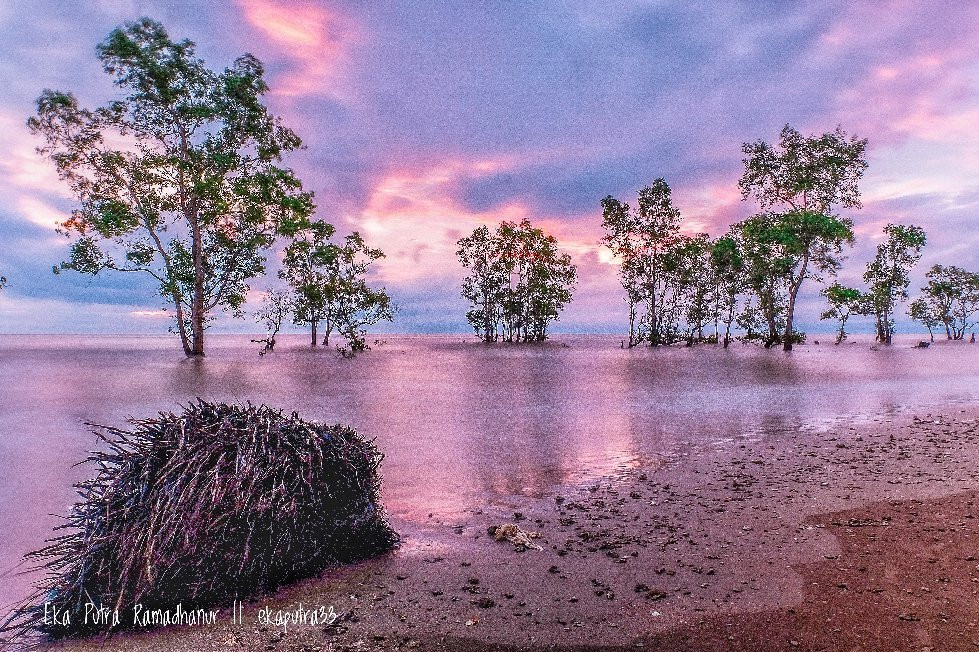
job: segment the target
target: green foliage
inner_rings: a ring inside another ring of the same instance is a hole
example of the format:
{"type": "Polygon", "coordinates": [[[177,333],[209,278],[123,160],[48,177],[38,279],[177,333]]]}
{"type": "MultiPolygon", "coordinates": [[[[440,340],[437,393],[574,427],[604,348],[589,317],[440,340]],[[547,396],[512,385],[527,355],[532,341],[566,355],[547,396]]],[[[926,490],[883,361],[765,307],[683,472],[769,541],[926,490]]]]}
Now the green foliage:
{"type": "Polygon", "coordinates": [[[679,341],[721,341],[719,323],[725,323],[724,346],[730,343],[732,326],[737,323],[747,331],[743,339],[763,341],[767,346],[798,340],[791,318],[795,297],[804,278],[820,279],[822,273],[834,273],[839,266],[842,247],[854,240],[850,220],[805,209],[761,213],[732,226],[730,233],[713,242],[705,235],[693,237],[680,233],[680,214],[672,205],[670,188],[661,178],[641,191],[638,211],[610,196],[603,199],[603,242],[620,260],[620,280],[626,293],[630,317],[630,347],[642,342],[652,345],[668,344],[679,341]],[[704,335],[708,323],[714,322],[713,336],[704,335]]]}
{"type": "Polygon", "coordinates": [[[867,141],[848,138],[841,129],[815,137],[805,137],[787,125],[782,131],[776,148],[762,141],[743,145],[745,171],[739,183],[744,199],[755,198],[765,211],[733,225],[728,234],[712,242],[705,235],[694,238],[680,233],[680,213],[673,205],[669,185],[661,178],[639,192],[638,210],[610,196],[602,200],[604,242],[621,262],[620,277],[630,312],[630,347],[642,341],[656,346],[680,340],[720,340],[719,323],[724,323],[724,346],[728,346],[735,323],[745,331],[742,340],[784,345],[787,350],[800,336],[793,326],[795,302],[803,282],[837,272],[845,245],[853,243],[852,221],[834,214],[834,207],[856,208],[860,207],[858,183],[867,165],[864,157],[867,141]],[[703,329],[713,320],[714,336],[705,338],[703,329]]]}
{"type": "Polygon", "coordinates": [[[737,317],[738,296],[746,289],[745,280],[745,260],[734,236],[728,234],[712,242],[710,253],[710,266],[716,286],[715,301],[715,315],[725,326],[723,342],[725,348],[729,345],[731,338],[731,329],[737,317]]]}
{"type": "Polygon", "coordinates": [[[774,330],[773,309],[776,293],[772,279],[766,284],[771,302],[766,315],[770,330],[767,346],[781,339],[785,350],[791,350],[795,302],[800,288],[807,278],[818,279],[821,273],[834,273],[838,269],[843,245],[853,242],[852,221],[833,215],[834,207],[860,208],[860,197],[858,183],[867,167],[865,156],[867,141],[848,137],[840,128],[819,136],[805,137],[787,124],[781,132],[778,148],[763,141],[743,144],[745,170],[739,182],[744,200],[754,197],[762,209],[776,209],[748,226],[744,238],[759,237],[777,258],[769,271],[773,275],[783,274],[785,300],[783,333],[780,339],[774,330]]]}
{"type": "Polygon", "coordinates": [[[297,232],[285,251],[283,268],[278,275],[290,284],[293,291],[293,317],[296,324],[310,326],[311,342],[314,346],[318,344],[317,331],[319,324],[324,323],[323,345],[328,345],[332,332],[337,331],[345,340],[351,352],[367,350],[365,327],[383,320],[393,321],[395,309],[386,290],[370,287],[365,280],[371,264],[385,255],[381,250],[368,247],[358,232],[348,235],[340,245],[331,241],[334,231],[331,225],[318,221],[297,232]]]}
{"type": "Polygon", "coordinates": [[[63,269],[72,269],[79,272],[94,275],[113,265],[111,258],[100,248],[97,238],[82,236],[74,241],[69,248],[70,256],[70,262],[62,264],[60,268],[56,268],[58,273],[63,269]]]}
{"type": "Polygon", "coordinates": [[[763,312],[757,305],[757,297],[748,296],[742,309],[736,316],[735,321],[742,332],[738,339],[747,343],[763,343],[766,341],[765,326],[766,320],[763,312]]]}
{"type": "Polygon", "coordinates": [[[458,241],[457,256],[461,263],[470,273],[462,282],[462,296],[471,302],[472,307],[467,313],[467,320],[486,342],[496,341],[500,335],[500,323],[503,316],[503,310],[510,288],[510,263],[502,257],[500,244],[495,236],[486,225],[476,228],[472,235],[458,241]]]}
{"type": "Polygon", "coordinates": [[[865,300],[863,295],[859,290],[842,285],[835,281],[831,286],[824,288],[822,292],[830,307],[821,314],[821,319],[835,319],[839,321],[839,329],[837,334],[836,345],[842,342],[848,337],[845,329],[847,321],[851,315],[860,313],[865,300]]]}
{"type": "MultiPolygon", "coordinates": [[[[330,241],[335,231],[334,226],[322,221],[314,221],[307,228],[296,233],[284,252],[283,267],[279,272],[279,277],[287,281],[293,290],[293,311],[295,324],[310,324],[314,332],[313,344],[316,344],[315,330],[320,322],[325,318],[328,308],[327,287],[331,281],[331,274],[338,269],[337,246],[330,241]]],[[[332,327],[332,321],[328,326],[328,334],[332,327]]]]}
{"type": "Polygon", "coordinates": [[[737,244],[744,267],[743,281],[746,288],[754,297],[745,306],[746,313],[740,321],[749,341],[756,340],[764,342],[767,348],[781,342],[785,321],[784,317],[787,301],[787,284],[793,268],[793,259],[784,253],[779,245],[778,232],[774,225],[776,217],[764,213],[747,218],[731,227],[731,238],[737,244]],[[761,333],[762,328],[767,328],[767,336],[761,333]]]}
{"type": "Polygon", "coordinates": [[[362,352],[368,349],[366,327],[383,321],[393,321],[396,309],[384,288],[373,288],[366,283],[366,274],[370,263],[385,256],[380,250],[368,247],[357,232],[345,237],[344,243],[339,249],[339,264],[338,282],[335,290],[327,293],[335,312],[338,331],[345,340],[350,353],[362,352]]]}
{"type": "Polygon", "coordinates": [[[860,208],[859,182],[868,165],[864,157],[868,140],[851,138],[840,128],[822,135],[806,137],[787,124],[781,131],[777,148],[761,140],[743,145],[745,170],[739,183],[744,198],[754,197],[763,209],[782,207],[795,212],[829,214],[836,205],[846,208],[860,208]]]}
{"type": "Polygon", "coordinates": [[[910,271],[920,258],[922,249],[927,241],[925,232],[918,226],[889,224],[884,227],[885,239],[877,248],[876,256],[867,266],[863,280],[869,285],[864,299],[863,314],[874,315],[877,325],[877,340],[883,343],[891,343],[893,331],[893,314],[898,300],[906,300],[909,296],[907,290],[910,283],[910,271]]]}
{"type": "Polygon", "coordinates": [[[714,279],[710,275],[710,243],[706,236],[690,237],[680,233],[681,215],[673,205],[670,186],[660,177],[639,191],[637,210],[610,196],[602,200],[604,234],[602,241],[620,261],[620,282],[625,290],[630,316],[629,347],[644,343],[655,346],[693,338],[695,332],[702,340],[704,325],[712,320],[711,304],[714,279]]]}
{"type": "Polygon", "coordinates": [[[45,90],[37,101],[37,114],[27,122],[31,130],[45,139],[39,152],[50,158],[81,204],[61,227],[62,233],[77,235],[68,259],[59,268],[95,275],[105,270],[150,274],[159,284],[159,294],[175,307],[176,327],[186,354],[203,354],[204,329],[216,308],[239,314],[250,279],[264,272],[264,252],[278,235],[291,235],[306,225],[313,210],[312,197],[290,170],[279,166],[283,154],[301,147],[301,139],[267,111],[260,98],[267,90],[262,63],[250,55],[243,55],[221,73],[212,72],[196,54],[194,42],[173,41],[161,24],[146,18],[114,30],[96,50],[105,70],[125,95],[95,110],[82,108],[71,93],[45,90]]]}
{"type": "Polygon", "coordinates": [[[560,311],[571,301],[573,288],[577,278],[577,271],[569,255],[558,252],[556,239],[540,230],[525,219],[518,223],[503,221],[493,234],[486,225],[478,228],[471,235],[458,241],[457,258],[470,273],[462,282],[462,296],[470,301],[472,307],[467,313],[467,319],[484,341],[504,340],[510,342],[545,341],[549,324],[559,318],[560,311]]]}
{"type": "Polygon", "coordinates": [[[262,307],[256,312],[256,321],[266,329],[268,335],[260,340],[251,341],[264,344],[259,355],[265,355],[274,351],[277,336],[286,318],[292,313],[294,306],[292,297],[289,293],[278,290],[269,290],[263,299],[262,307]]]}
{"type": "MultiPolygon", "coordinates": [[[[919,297],[910,303],[908,313],[913,320],[921,322],[928,329],[931,341],[934,341],[934,329],[944,325],[943,318],[945,313],[937,309],[939,307],[923,297],[919,297]]],[[[950,328],[947,334],[951,335],[950,328]]]]}
{"type": "Polygon", "coordinates": [[[923,322],[930,330],[940,324],[945,327],[948,339],[961,340],[965,338],[965,333],[974,328],[977,324],[974,318],[979,309],[979,275],[956,266],[935,265],[925,274],[928,281],[926,287],[922,288],[923,296],[912,303],[912,317],[923,322]]]}
{"type": "Polygon", "coordinates": [[[743,265],[743,282],[748,291],[755,296],[751,310],[758,313],[746,319],[756,327],[763,326],[767,331],[765,335],[757,334],[756,338],[768,347],[785,343],[792,329],[790,317],[795,296],[805,278],[821,279],[822,272],[834,273],[840,264],[839,256],[843,243],[852,241],[852,232],[847,221],[823,215],[791,212],[787,213],[763,213],[748,218],[732,226],[730,238],[737,243],[743,265]]]}
{"type": "Polygon", "coordinates": [[[682,289],[682,302],[684,309],[681,317],[686,326],[686,337],[688,344],[698,341],[706,341],[704,330],[709,323],[715,320],[717,301],[716,296],[718,288],[717,279],[711,267],[712,242],[706,233],[693,237],[684,237],[677,251],[679,266],[675,274],[678,279],[678,284],[682,289]]]}

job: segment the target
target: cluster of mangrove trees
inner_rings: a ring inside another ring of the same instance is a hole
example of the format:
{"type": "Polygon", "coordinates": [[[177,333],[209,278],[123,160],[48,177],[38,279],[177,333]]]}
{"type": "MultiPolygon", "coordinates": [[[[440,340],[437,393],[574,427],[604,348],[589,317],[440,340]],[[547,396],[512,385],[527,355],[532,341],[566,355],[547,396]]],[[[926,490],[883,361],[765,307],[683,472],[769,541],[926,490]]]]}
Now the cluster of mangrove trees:
{"type": "Polygon", "coordinates": [[[837,214],[836,209],[860,207],[858,183],[867,165],[864,155],[868,141],[849,137],[840,129],[817,137],[807,137],[786,125],[776,147],[762,141],[743,145],[745,170],[739,183],[744,200],[755,199],[761,212],[731,226],[728,232],[715,240],[704,234],[693,236],[682,233],[680,212],[673,204],[669,185],[663,178],[640,190],[635,208],[609,195],[602,201],[604,242],[621,261],[619,274],[629,308],[629,346],[670,344],[679,341],[721,341],[728,346],[735,326],[743,332],[741,339],[762,341],[767,348],[780,343],[787,351],[804,336],[794,328],[796,300],[805,281],[833,273],[839,268],[843,246],[853,241],[852,219],[837,214]]]}
{"type": "Polygon", "coordinates": [[[537,342],[547,339],[548,325],[558,318],[561,310],[571,299],[578,272],[569,255],[558,252],[555,238],[534,227],[526,219],[518,223],[504,221],[493,233],[487,226],[478,227],[470,236],[458,240],[457,256],[469,273],[462,283],[462,295],[473,305],[466,315],[469,322],[484,341],[537,342]]]}
{"type": "Polygon", "coordinates": [[[172,40],[160,23],[145,18],[115,30],[96,49],[104,68],[126,95],[97,109],[83,108],[72,93],[46,90],[37,101],[37,114],[28,121],[29,128],[45,140],[39,151],[51,159],[80,202],[60,231],[73,237],[69,259],[55,268],[95,275],[105,270],[150,275],[175,313],[174,327],[186,355],[203,355],[205,331],[217,310],[227,310],[240,317],[250,281],[266,273],[266,253],[278,236],[289,238],[282,277],[289,282],[290,301],[278,296],[270,304],[291,312],[296,323],[310,325],[314,344],[318,323],[327,322],[325,340],[336,329],[354,350],[366,347],[363,326],[392,316],[390,297],[364,283],[367,266],[383,254],[366,246],[356,232],[341,243],[329,242],[334,227],[313,219],[314,202],[292,170],[282,166],[282,156],[301,147],[300,137],[269,112],[261,100],[268,89],[262,64],[251,55],[243,55],[221,73],[213,72],[195,53],[194,42],[172,40]]]}
{"type": "MultiPolygon", "coordinates": [[[[313,196],[282,162],[283,155],[301,148],[301,138],[267,110],[261,98],[268,91],[261,62],[246,53],[222,72],[211,71],[197,55],[192,41],[173,41],[160,23],[144,18],[114,30],[97,48],[99,60],[125,96],[96,109],[83,108],[72,93],[44,90],[27,125],[44,140],[38,151],[50,158],[80,203],[58,230],[72,238],[69,259],[54,268],[96,275],[107,270],[151,276],[173,312],[175,330],[187,355],[203,355],[205,330],[220,309],[241,317],[251,281],[266,274],[267,253],[279,237],[288,239],[278,277],[286,287],[268,292],[257,319],[268,327],[267,352],[286,320],[308,328],[313,346],[339,334],[351,352],[366,348],[366,327],[394,316],[395,309],[387,292],[366,283],[371,264],[384,256],[355,233],[337,239],[334,226],[315,218],[313,196]]],[[[774,146],[763,140],[742,145],[744,168],[739,184],[743,200],[755,202],[758,211],[716,238],[686,233],[666,180],[658,179],[640,191],[634,206],[608,195],[602,202],[603,243],[615,255],[628,309],[628,346],[745,340],[789,349],[805,337],[795,326],[796,304],[806,282],[829,282],[840,268],[844,248],[854,242],[853,221],[845,212],[860,208],[860,181],[866,169],[866,140],[848,136],[842,129],[810,137],[787,125],[774,146]]],[[[481,227],[458,241],[457,257],[467,272],[461,294],[471,304],[466,319],[483,341],[541,342],[572,297],[578,270],[554,238],[526,220],[481,227]]],[[[845,340],[847,321],[858,314],[874,317],[878,341],[890,343],[898,303],[909,298],[910,271],[927,239],[917,226],[891,224],[864,276],[864,289],[826,283],[824,318],[838,320],[837,341],[845,340]]],[[[964,339],[979,311],[979,275],[957,267],[934,265],[908,313],[931,331],[943,329],[949,339],[964,339]]]]}

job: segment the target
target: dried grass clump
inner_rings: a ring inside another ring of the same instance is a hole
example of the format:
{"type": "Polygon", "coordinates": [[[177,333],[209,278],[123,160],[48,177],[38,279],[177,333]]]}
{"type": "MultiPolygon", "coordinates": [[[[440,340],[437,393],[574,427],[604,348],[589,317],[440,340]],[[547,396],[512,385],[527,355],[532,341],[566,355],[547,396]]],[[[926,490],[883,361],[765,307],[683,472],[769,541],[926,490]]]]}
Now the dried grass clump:
{"type": "Polygon", "coordinates": [[[178,414],[162,413],[155,419],[131,420],[132,431],[90,424],[107,446],[87,459],[99,466],[96,478],[77,484],[81,498],[61,528],[67,532],[48,541],[48,546],[27,556],[49,572],[33,599],[1,629],[21,634],[37,631],[56,637],[102,632],[106,626],[84,625],[82,611],[86,602],[125,612],[138,602],[148,609],[199,608],[254,596],[317,573],[331,565],[369,558],[395,547],[399,538],[387,522],[380,502],[378,469],[382,456],[374,445],[346,426],[310,423],[266,406],[213,404],[199,400],[178,414]],[[42,624],[44,601],[68,610],[72,619],[69,627],[42,624]]]}

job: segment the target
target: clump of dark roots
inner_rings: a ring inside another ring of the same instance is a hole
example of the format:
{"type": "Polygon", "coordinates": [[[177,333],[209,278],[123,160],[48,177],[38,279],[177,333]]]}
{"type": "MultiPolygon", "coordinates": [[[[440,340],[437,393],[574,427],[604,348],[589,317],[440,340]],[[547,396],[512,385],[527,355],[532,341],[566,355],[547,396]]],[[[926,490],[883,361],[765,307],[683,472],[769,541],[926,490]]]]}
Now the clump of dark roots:
{"type": "Polygon", "coordinates": [[[37,632],[54,638],[100,633],[108,627],[84,622],[85,603],[120,610],[122,627],[137,602],[147,609],[201,608],[259,595],[296,580],[314,575],[329,566],[373,557],[396,546],[399,538],[387,522],[380,502],[378,469],[382,456],[372,442],[362,439],[349,427],[311,423],[266,406],[213,404],[198,400],[178,414],[162,413],[155,419],[131,420],[131,431],[90,424],[107,446],[87,459],[99,466],[96,478],[77,484],[81,498],[60,530],[67,531],[27,556],[48,572],[32,599],[12,615],[0,631],[17,638],[37,632]],[[45,601],[70,614],[69,626],[43,623],[45,601]]]}

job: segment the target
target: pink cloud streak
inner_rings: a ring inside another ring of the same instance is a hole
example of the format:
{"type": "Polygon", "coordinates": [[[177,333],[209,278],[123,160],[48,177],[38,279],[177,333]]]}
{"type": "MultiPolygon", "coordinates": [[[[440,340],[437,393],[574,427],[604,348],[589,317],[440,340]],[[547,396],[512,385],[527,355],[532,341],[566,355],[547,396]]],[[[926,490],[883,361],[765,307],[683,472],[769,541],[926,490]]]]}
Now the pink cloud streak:
{"type": "Polygon", "coordinates": [[[343,96],[341,71],[349,60],[350,51],[362,34],[353,21],[339,13],[322,5],[268,0],[238,0],[247,20],[277,50],[279,55],[291,62],[292,70],[273,83],[272,94],[289,97],[325,94],[343,96]]]}

